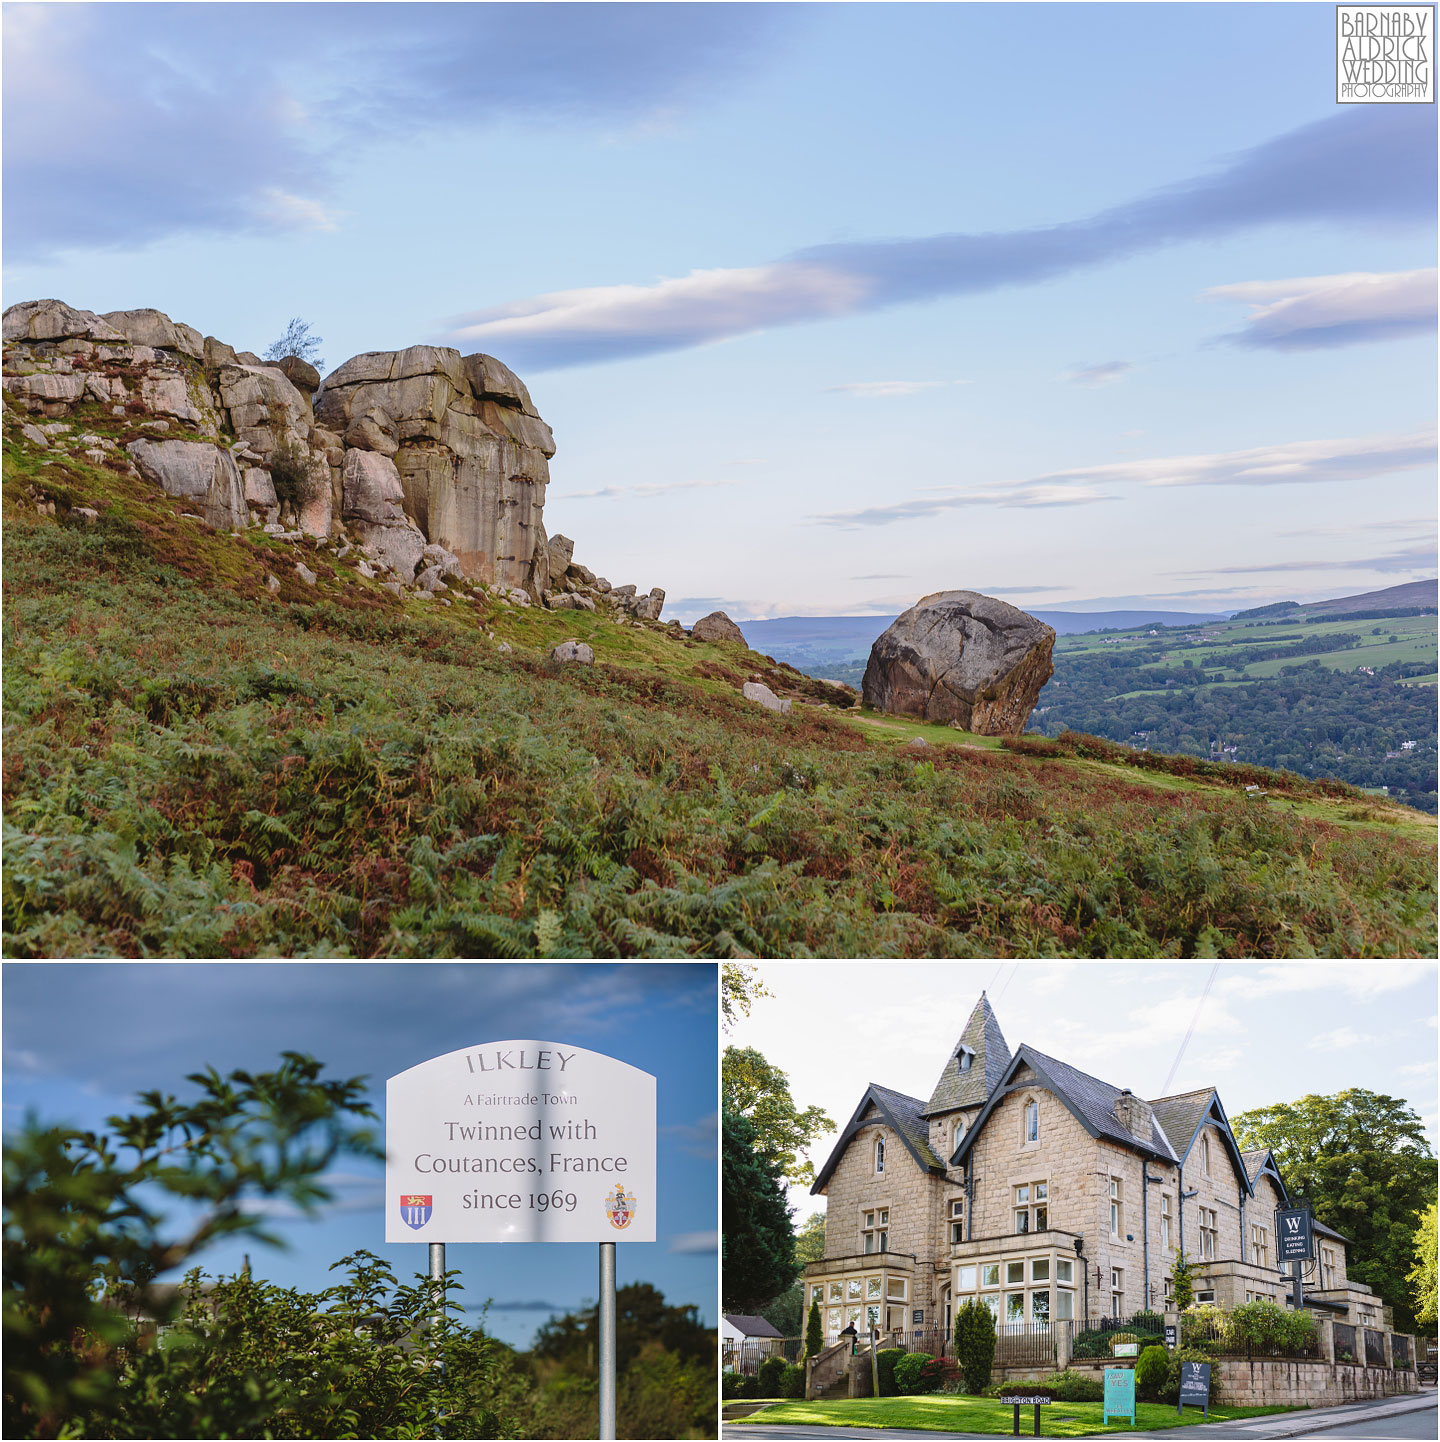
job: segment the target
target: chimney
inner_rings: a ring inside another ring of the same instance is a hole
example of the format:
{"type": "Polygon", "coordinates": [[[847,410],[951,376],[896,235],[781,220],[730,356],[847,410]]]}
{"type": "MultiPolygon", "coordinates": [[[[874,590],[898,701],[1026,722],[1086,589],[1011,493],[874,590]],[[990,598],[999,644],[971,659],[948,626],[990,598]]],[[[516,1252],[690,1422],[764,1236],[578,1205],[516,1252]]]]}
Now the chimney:
{"type": "Polygon", "coordinates": [[[1152,1141],[1153,1111],[1149,1103],[1133,1095],[1130,1089],[1124,1089],[1115,1101],[1113,1107],[1118,1120],[1136,1139],[1148,1144],[1152,1141]]]}

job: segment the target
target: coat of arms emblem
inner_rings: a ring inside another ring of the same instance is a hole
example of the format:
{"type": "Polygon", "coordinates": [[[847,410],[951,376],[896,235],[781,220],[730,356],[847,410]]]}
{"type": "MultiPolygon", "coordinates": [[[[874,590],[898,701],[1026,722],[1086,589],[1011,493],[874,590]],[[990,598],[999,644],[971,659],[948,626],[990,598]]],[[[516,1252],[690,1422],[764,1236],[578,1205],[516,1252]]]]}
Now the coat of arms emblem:
{"type": "Polygon", "coordinates": [[[409,1227],[419,1230],[430,1220],[432,1213],[433,1194],[424,1195],[418,1194],[405,1194],[400,1197],[400,1209],[402,1218],[409,1227]]]}
{"type": "Polygon", "coordinates": [[[635,1214],[636,1208],[636,1199],[634,1194],[627,1194],[623,1187],[617,1183],[616,1189],[605,1198],[605,1208],[612,1226],[618,1229],[623,1229],[629,1225],[635,1214]]]}

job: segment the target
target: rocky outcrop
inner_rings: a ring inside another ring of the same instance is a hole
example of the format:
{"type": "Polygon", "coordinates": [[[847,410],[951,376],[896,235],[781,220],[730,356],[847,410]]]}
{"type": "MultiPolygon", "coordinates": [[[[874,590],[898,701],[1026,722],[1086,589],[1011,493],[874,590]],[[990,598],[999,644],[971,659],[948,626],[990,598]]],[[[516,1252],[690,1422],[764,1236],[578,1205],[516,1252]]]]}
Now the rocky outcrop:
{"type": "Polygon", "coordinates": [[[212,444],[178,439],[155,441],[138,438],[126,447],[143,476],[162,487],[166,493],[193,503],[207,523],[217,529],[244,529],[248,523],[245,485],[230,451],[212,444]]]}
{"type": "Polygon", "coordinates": [[[709,642],[737,642],[743,646],[747,644],[742,631],[723,611],[715,611],[696,621],[691,629],[691,634],[694,639],[709,642]]]}
{"type": "Polygon", "coordinates": [[[945,723],[983,735],[1020,735],[1043,686],[1051,675],[1055,631],[1014,606],[971,591],[956,590],[930,594],[898,618],[873,644],[862,687],[863,701],[874,709],[945,723]]]}
{"type": "Polygon", "coordinates": [[[404,510],[428,540],[446,547],[471,579],[530,590],[537,600],[548,578],[548,552],[542,519],[553,437],[517,378],[496,359],[427,345],[401,351],[368,353],[352,358],[327,377],[316,403],[318,425],[341,437],[347,450],[367,451],[390,459],[401,483],[404,510]]]}

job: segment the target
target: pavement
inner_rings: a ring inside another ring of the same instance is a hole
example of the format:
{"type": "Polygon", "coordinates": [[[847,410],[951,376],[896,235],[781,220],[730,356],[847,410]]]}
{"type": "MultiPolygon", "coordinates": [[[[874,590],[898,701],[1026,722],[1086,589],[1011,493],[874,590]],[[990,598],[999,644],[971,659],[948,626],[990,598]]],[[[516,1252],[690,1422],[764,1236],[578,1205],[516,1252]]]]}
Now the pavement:
{"type": "MultiPolygon", "coordinates": [[[[1138,1431],[1118,1430],[1118,1435],[1138,1439],[1166,1439],[1170,1442],[1222,1442],[1274,1442],[1293,1437],[1319,1436],[1323,1442],[1346,1442],[1350,1439],[1437,1439],[1437,1391],[1430,1387],[1420,1393],[1370,1402],[1357,1403],[1226,1422],[1203,1423],[1180,1430],[1138,1431]]],[[[814,1439],[818,1442],[840,1442],[844,1439],[872,1442],[881,1437],[917,1442],[934,1442],[937,1437],[985,1436],[993,1438],[1000,1434],[944,1433],[920,1430],[772,1425],[760,1421],[735,1427],[721,1426],[725,1442],[759,1442],[763,1439],[786,1442],[814,1439]]],[[[1028,1418],[1021,1421],[1025,1436],[1029,1434],[1028,1418]]]]}

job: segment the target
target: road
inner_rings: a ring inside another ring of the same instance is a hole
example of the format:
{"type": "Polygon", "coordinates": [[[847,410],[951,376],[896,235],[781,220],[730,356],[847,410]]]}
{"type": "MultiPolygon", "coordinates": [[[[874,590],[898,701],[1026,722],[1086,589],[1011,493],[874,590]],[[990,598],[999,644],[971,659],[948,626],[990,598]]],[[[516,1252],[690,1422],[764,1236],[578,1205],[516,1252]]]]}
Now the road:
{"type": "MultiPolygon", "coordinates": [[[[1436,1393],[1390,1401],[1320,1409],[1231,1422],[1206,1424],[1175,1430],[1122,1433],[1127,1438],[1174,1442],[1278,1442],[1292,1437],[1315,1437],[1320,1442],[1347,1442],[1351,1439],[1394,1439],[1398,1442],[1440,1438],[1437,1426],[1436,1393]]],[[[945,1433],[907,1429],[881,1430],[867,1428],[785,1426],[757,1424],[722,1427],[724,1442],[848,1442],[880,1442],[880,1438],[906,1442],[936,1442],[937,1437],[979,1436],[983,1434],[945,1433]]]]}

